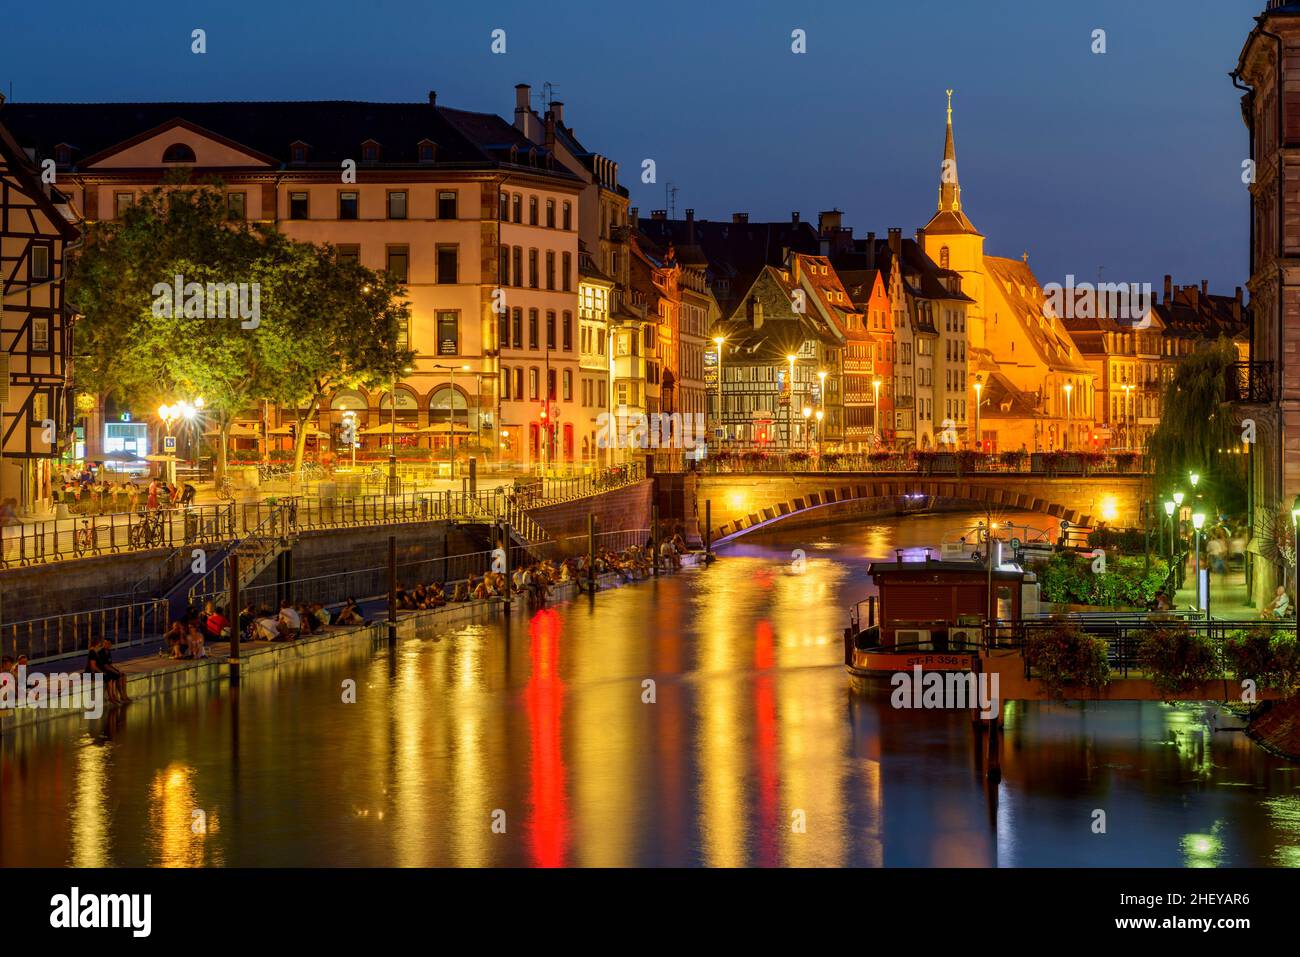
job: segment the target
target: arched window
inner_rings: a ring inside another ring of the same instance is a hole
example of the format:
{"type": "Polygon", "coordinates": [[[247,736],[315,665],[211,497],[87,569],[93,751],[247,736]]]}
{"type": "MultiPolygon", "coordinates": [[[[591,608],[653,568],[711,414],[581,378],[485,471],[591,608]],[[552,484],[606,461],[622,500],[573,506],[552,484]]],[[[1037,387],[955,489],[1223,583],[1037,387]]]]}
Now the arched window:
{"type": "Polygon", "coordinates": [[[444,385],[435,390],[430,400],[429,415],[431,424],[446,423],[454,421],[458,429],[475,430],[476,422],[469,406],[466,394],[457,386],[444,385]]]}
{"type": "Polygon", "coordinates": [[[193,150],[189,145],[182,143],[174,143],[165,149],[162,159],[162,163],[196,163],[196,157],[193,150]]]}
{"type": "Polygon", "coordinates": [[[940,251],[940,267],[945,269],[949,268],[950,258],[949,248],[947,246],[943,246],[940,251]]]}
{"type": "MultiPolygon", "coordinates": [[[[397,411],[396,416],[398,424],[413,426],[418,425],[418,402],[414,395],[408,390],[399,386],[397,393],[397,411]]],[[[379,400],[379,424],[391,423],[392,419],[389,411],[392,407],[392,399],[386,390],[379,400]]]]}

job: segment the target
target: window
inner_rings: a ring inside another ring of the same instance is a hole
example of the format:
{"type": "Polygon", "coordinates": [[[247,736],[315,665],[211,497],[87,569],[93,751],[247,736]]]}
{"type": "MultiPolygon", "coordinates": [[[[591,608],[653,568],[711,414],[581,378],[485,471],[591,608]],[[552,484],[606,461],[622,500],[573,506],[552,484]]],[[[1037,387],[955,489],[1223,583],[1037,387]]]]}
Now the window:
{"type": "Polygon", "coordinates": [[[498,326],[498,348],[509,347],[510,323],[510,314],[508,309],[504,309],[499,313],[498,326]]]}
{"type": "Polygon", "coordinates": [[[522,198],[520,194],[513,194],[512,201],[512,221],[515,223],[522,223],[522,198]]]}
{"type": "Polygon", "coordinates": [[[308,192],[291,192],[289,195],[289,218],[292,220],[304,220],[309,218],[308,192]]]}
{"type": "Polygon", "coordinates": [[[305,163],[307,158],[307,145],[300,143],[291,144],[291,161],[296,164],[305,163]]]}
{"type": "Polygon", "coordinates": [[[510,271],[510,250],[508,246],[502,245],[499,249],[499,271],[498,282],[500,286],[505,286],[509,285],[510,271]]]}
{"type": "Polygon", "coordinates": [[[535,350],[539,348],[539,314],[537,309],[529,309],[529,348],[535,350]]]}
{"type": "Polygon", "coordinates": [[[515,382],[513,393],[516,399],[524,399],[523,372],[522,368],[514,368],[515,382]]]}
{"type": "Polygon", "coordinates": [[[390,191],[387,195],[388,219],[403,220],[408,219],[408,195],[406,191],[390,191]]]}
{"type": "Polygon", "coordinates": [[[336,247],[338,261],[345,262],[359,263],[360,257],[360,245],[340,245],[336,247]]]}
{"type": "Polygon", "coordinates": [[[572,206],[571,202],[565,201],[562,207],[562,228],[567,231],[572,229],[572,206]]]}
{"type": "Polygon", "coordinates": [[[374,163],[378,161],[379,157],[379,148],[378,144],[372,141],[367,141],[362,148],[362,160],[366,163],[374,163]]]}
{"type": "Polygon", "coordinates": [[[512,382],[511,371],[508,367],[502,367],[501,372],[501,400],[509,400],[511,397],[511,386],[512,382]]]}
{"type": "Polygon", "coordinates": [[[529,372],[529,398],[536,401],[539,397],[539,370],[535,367],[530,367],[529,372]]]}
{"type": "Polygon", "coordinates": [[[162,158],[162,163],[196,163],[196,158],[195,153],[191,147],[182,143],[176,143],[167,147],[162,158]]]}
{"type": "Polygon", "coordinates": [[[47,245],[33,245],[30,250],[29,280],[34,281],[50,279],[50,270],[51,248],[47,245]]]}
{"type": "Polygon", "coordinates": [[[530,196],[529,201],[529,221],[530,225],[538,225],[538,198],[535,196],[530,196]]]}
{"type": "Polygon", "coordinates": [[[571,401],[573,397],[572,382],[572,371],[566,368],[563,372],[563,390],[562,397],[564,401],[571,401]]]}
{"type": "Polygon", "coordinates": [[[409,273],[409,248],[405,246],[389,246],[387,250],[386,270],[396,280],[404,283],[408,281],[409,273]]]}
{"type": "Polygon", "coordinates": [[[546,349],[551,350],[556,349],[556,315],[554,311],[548,310],[546,318],[546,349]]]}
{"type": "MultiPolygon", "coordinates": [[[[410,339],[409,336],[409,319],[399,319],[396,334],[396,345],[398,349],[404,349],[409,348],[410,339]]],[[[399,398],[399,411],[402,402],[399,398]]]]}
{"type": "Polygon", "coordinates": [[[454,220],[458,218],[457,209],[457,191],[440,191],[438,194],[438,219],[454,220]]]}
{"type": "Polygon", "coordinates": [[[567,292],[572,291],[572,282],[571,278],[572,264],[572,254],[565,251],[562,255],[562,264],[561,287],[563,291],[567,292]]]}
{"type": "Polygon", "coordinates": [[[499,196],[499,220],[506,223],[509,219],[509,208],[510,202],[508,193],[502,191],[499,196]]]}
{"type": "Polygon", "coordinates": [[[418,146],[418,155],[420,164],[430,164],[435,161],[436,153],[436,145],[430,142],[422,141],[418,146]]]}
{"type": "Polygon", "coordinates": [[[449,355],[453,356],[459,354],[459,314],[454,311],[440,311],[437,315],[437,345],[438,355],[449,355]]]}
{"type": "Polygon", "coordinates": [[[114,210],[115,218],[121,219],[133,202],[133,194],[129,192],[119,192],[114,194],[114,210]]]}
{"type": "Polygon", "coordinates": [[[547,369],[547,399],[552,400],[556,400],[556,388],[557,378],[555,369],[547,369]]]}
{"type": "Polygon", "coordinates": [[[562,347],[564,351],[572,351],[572,313],[568,311],[563,312],[562,335],[562,347]]]}
{"type": "Polygon", "coordinates": [[[341,220],[354,220],[358,219],[359,196],[357,192],[351,191],[339,193],[339,209],[338,218],[341,220]]]}
{"type": "Polygon", "coordinates": [[[553,291],[556,287],[555,282],[555,270],[556,262],[554,250],[547,250],[546,255],[546,288],[553,291]]]}
{"type": "Polygon", "coordinates": [[[552,199],[547,199],[546,204],[546,221],[545,225],[549,228],[555,228],[556,222],[556,214],[555,201],[552,199]]]}
{"type": "Polygon", "coordinates": [[[50,418],[49,413],[50,395],[48,391],[42,390],[34,390],[32,396],[31,417],[33,424],[40,423],[42,424],[50,418]]]}
{"type": "Polygon", "coordinates": [[[455,284],[458,280],[458,247],[454,245],[437,246],[437,283],[442,284],[455,284]]]}
{"type": "Polygon", "coordinates": [[[514,285],[518,287],[522,287],[524,283],[522,260],[522,247],[513,247],[513,265],[514,285]]]}
{"type": "Polygon", "coordinates": [[[529,249],[529,287],[535,289],[539,287],[539,258],[537,249],[529,249]]]}
{"type": "Polygon", "coordinates": [[[243,192],[234,192],[227,194],[227,209],[229,218],[241,220],[246,218],[246,194],[243,192]]]}
{"type": "Polygon", "coordinates": [[[516,349],[523,349],[522,321],[522,309],[516,306],[512,313],[512,346],[516,349]]]}
{"type": "Polygon", "coordinates": [[[31,319],[30,350],[36,352],[47,352],[50,348],[50,316],[33,315],[31,319]]]}

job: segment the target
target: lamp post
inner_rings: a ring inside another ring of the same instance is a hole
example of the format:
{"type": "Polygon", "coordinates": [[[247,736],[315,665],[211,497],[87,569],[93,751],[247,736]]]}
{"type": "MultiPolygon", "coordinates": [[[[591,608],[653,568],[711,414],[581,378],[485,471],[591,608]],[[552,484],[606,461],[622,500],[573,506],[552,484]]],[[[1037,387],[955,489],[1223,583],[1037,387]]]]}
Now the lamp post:
{"type": "Polygon", "coordinates": [[[1170,560],[1172,564],[1176,549],[1174,545],[1174,512],[1176,507],[1174,501],[1171,499],[1164,502],[1164,506],[1165,512],[1170,522],[1170,560]]]}
{"type": "Polygon", "coordinates": [[[717,349],[717,375],[718,379],[717,394],[717,426],[719,433],[720,446],[725,437],[724,380],[723,367],[723,347],[726,341],[724,336],[715,336],[713,341],[717,349]]]}
{"type": "MultiPolygon", "coordinates": [[[[826,402],[825,387],[827,372],[824,370],[819,370],[817,374],[819,381],[819,412],[825,409],[826,402]]],[[[821,430],[819,426],[818,435],[819,447],[821,442],[821,430]]],[[[820,423],[822,416],[819,414],[818,418],[820,423]]]]}
{"type": "MultiPolygon", "coordinates": [[[[1296,567],[1300,571],[1300,495],[1299,493],[1293,503],[1292,515],[1293,521],[1293,553],[1297,563],[1296,567]]],[[[1296,612],[1296,634],[1300,637],[1300,603],[1297,603],[1296,612]]],[[[1300,589],[1296,589],[1299,594],[1300,589]]]]}
{"type": "Polygon", "coordinates": [[[787,452],[791,451],[792,447],[793,429],[794,379],[795,363],[797,357],[793,354],[788,354],[787,356],[789,375],[789,395],[787,420],[788,418],[787,452]]]}
{"type": "MultiPolygon", "coordinates": [[[[441,364],[435,364],[431,367],[437,370],[445,370],[449,372],[451,396],[449,402],[449,422],[450,428],[448,441],[449,445],[449,476],[454,482],[455,474],[455,433],[454,410],[456,395],[454,383],[455,372],[459,370],[465,372],[471,371],[471,367],[467,364],[456,366],[441,364]]],[[[468,429],[468,402],[467,404],[467,431],[468,429]]]]}
{"type": "Polygon", "coordinates": [[[1125,442],[1124,446],[1126,450],[1131,448],[1132,444],[1132,422],[1129,410],[1130,394],[1133,388],[1132,384],[1124,384],[1120,386],[1124,393],[1124,399],[1123,418],[1125,430],[1125,442]]]}
{"type": "MultiPolygon", "coordinates": [[[[398,488],[396,446],[397,431],[396,426],[396,383],[399,370],[395,365],[390,372],[390,390],[389,394],[390,406],[390,446],[388,480],[388,495],[398,495],[398,488]]],[[[404,367],[400,370],[404,375],[412,371],[410,367],[404,367]]]]}
{"type": "Polygon", "coordinates": [[[877,446],[882,445],[880,423],[880,390],[882,383],[881,377],[877,376],[873,378],[873,391],[874,395],[873,410],[873,426],[877,446]]]}
{"type": "Polygon", "coordinates": [[[817,454],[820,462],[822,452],[822,423],[824,416],[824,410],[818,409],[815,414],[817,424],[816,428],[817,440],[817,454]]]}
{"type": "Polygon", "coordinates": [[[812,413],[812,409],[808,406],[804,406],[802,410],[802,414],[804,421],[804,441],[805,449],[809,445],[810,425],[810,420],[812,413]]]}
{"type": "Polygon", "coordinates": [[[1063,387],[1066,398],[1066,409],[1065,430],[1063,446],[1063,450],[1068,450],[1070,446],[1071,412],[1071,397],[1073,388],[1072,383],[1067,382],[1063,387]]]}
{"type": "Polygon", "coordinates": [[[976,394],[975,413],[975,445],[977,451],[982,451],[981,428],[981,422],[980,415],[981,411],[982,379],[982,375],[978,374],[974,378],[974,389],[976,394]]]}
{"type": "MultiPolygon", "coordinates": [[[[1195,571],[1195,591],[1197,598],[1197,609],[1201,610],[1201,591],[1199,558],[1201,531],[1206,516],[1202,513],[1198,512],[1193,514],[1192,519],[1194,531],[1195,571]]],[[[1208,617],[1209,591],[1207,586],[1205,598],[1205,609],[1208,617]]]]}

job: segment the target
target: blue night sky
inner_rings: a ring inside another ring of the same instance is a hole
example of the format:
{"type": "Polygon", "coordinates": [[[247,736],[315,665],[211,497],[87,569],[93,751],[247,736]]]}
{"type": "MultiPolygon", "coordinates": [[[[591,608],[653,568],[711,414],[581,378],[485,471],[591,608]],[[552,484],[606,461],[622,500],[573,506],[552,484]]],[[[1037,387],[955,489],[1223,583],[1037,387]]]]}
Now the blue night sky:
{"type": "Polygon", "coordinates": [[[1018,256],[1026,249],[1040,281],[1095,280],[1100,265],[1108,281],[1210,281],[1212,290],[1227,293],[1246,280],[1248,207],[1240,169],[1249,147],[1229,73],[1263,0],[1102,0],[1074,3],[1011,0],[907,2],[633,2],[467,3],[367,0],[88,3],[74,0],[59,5],[9,3],[0,35],[0,85],[17,100],[335,99],[422,100],[432,88],[443,105],[513,116],[514,83],[555,84],[569,123],[587,146],[613,157],[642,214],[666,206],[664,182],[678,184],[676,207],[713,220],[746,210],[755,221],[839,207],[859,235],[900,225],[909,236],[934,210],[943,138],[945,87],[954,87],[955,128],[964,205],[994,255],[1018,256]],[[207,55],[190,53],[190,30],[207,30],[207,55]],[[658,185],[640,184],[641,160],[657,161],[658,185]],[[507,54],[490,53],[490,32],[507,30],[507,54]],[[1108,53],[1090,52],[1093,29],[1106,29],[1108,53]],[[795,27],[807,32],[807,54],[790,52],[795,27]]]}

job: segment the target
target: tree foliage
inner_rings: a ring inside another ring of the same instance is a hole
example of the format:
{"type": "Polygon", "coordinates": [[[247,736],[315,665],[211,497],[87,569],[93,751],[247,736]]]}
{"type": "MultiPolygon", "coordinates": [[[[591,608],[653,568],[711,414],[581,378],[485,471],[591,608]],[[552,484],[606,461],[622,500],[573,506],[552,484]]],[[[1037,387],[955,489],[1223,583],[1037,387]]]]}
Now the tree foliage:
{"type": "MultiPolygon", "coordinates": [[[[193,186],[174,183],[146,194],[117,220],[94,224],[69,280],[69,298],[83,317],[77,328],[76,387],[147,409],[177,399],[203,397],[205,413],[219,432],[218,472],[224,475],[228,431],[235,418],[264,398],[298,410],[302,426],[327,392],[347,384],[369,385],[411,360],[411,353],[397,345],[409,312],[398,283],[355,264],[338,261],[330,247],[298,243],[265,226],[230,218],[220,184],[193,186]],[[159,284],[172,285],[178,275],[183,283],[244,284],[259,291],[256,321],[214,315],[211,299],[200,317],[157,307],[159,284]]],[[[298,464],[306,432],[299,428],[298,464]]]]}
{"type": "Polygon", "coordinates": [[[1228,374],[1238,355],[1230,340],[1221,339],[1212,346],[1193,353],[1180,361],[1164,393],[1160,421],[1148,440],[1147,452],[1153,462],[1157,489],[1185,488],[1190,472],[1201,474],[1203,492],[1221,513],[1244,511],[1245,484],[1241,457],[1229,453],[1240,446],[1240,430],[1227,395],[1228,374]]]}

